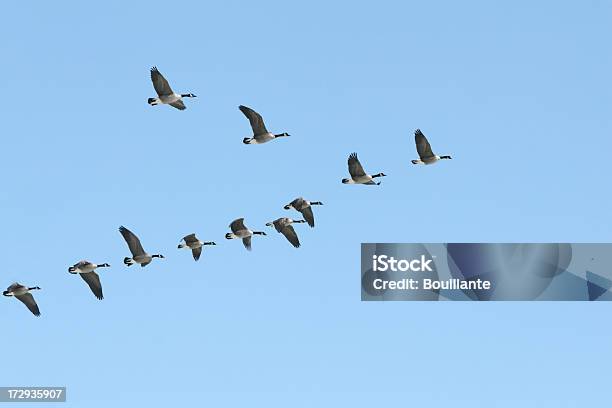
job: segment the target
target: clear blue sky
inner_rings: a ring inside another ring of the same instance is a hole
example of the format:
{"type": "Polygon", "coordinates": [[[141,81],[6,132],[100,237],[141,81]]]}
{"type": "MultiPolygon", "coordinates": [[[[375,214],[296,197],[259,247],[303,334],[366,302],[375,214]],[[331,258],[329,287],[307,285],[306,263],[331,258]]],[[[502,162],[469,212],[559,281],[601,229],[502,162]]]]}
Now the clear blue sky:
{"type": "Polygon", "coordinates": [[[605,181],[611,170],[612,57],[610,51],[612,5],[606,1],[422,2],[216,2],[10,2],[1,6],[2,146],[0,150],[2,229],[1,286],[16,280],[44,288],[36,296],[43,315],[35,319],[17,300],[1,299],[3,364],[0,385],[67,385],[70,407],[198,406],[335,407],[405,406],[434,407],[579,407],[609,399],[609,367],[612,357],[609,303],[365,303],[360,301],[360,242],[611,242],[610,188],[605,181]],[[287,212],[281,206],[300,195],[326,204],[315,209],[317,227],[297,226],[303,246],[296,250],[270,228],[268,237],[255,237],[251,254],[238,242],[223,239],[230,221],[241,216],[256,229],[287,212]],[[177,91],[196,93],[185,111],[145,103],[154,94],[148,69],[156,64],[177,91]],[[251,130],[237,105],[251,106],[263,115],[270,130],[293,135],[260,147],[241,144],[251,130]],[[143,269],[121,264],[128,251],[117,229],[124,224],[140,236],[146,249],[167,255],[143,269]],[[113,265],[100,272],[106,299],[97,301],[79,277],[67,274],[67,266],[83,258],[113,265]],[[357,152],[367,171],[387,173],[380,187],[342,185],[348,153],[357,152]],[[418,126],[429,138],[435,151],[454,158],[435,166],[415,168],[413,132],[418,126]],[[191,231],[220,245],[206,249],[198,264],[175,245],[191,231]]]}

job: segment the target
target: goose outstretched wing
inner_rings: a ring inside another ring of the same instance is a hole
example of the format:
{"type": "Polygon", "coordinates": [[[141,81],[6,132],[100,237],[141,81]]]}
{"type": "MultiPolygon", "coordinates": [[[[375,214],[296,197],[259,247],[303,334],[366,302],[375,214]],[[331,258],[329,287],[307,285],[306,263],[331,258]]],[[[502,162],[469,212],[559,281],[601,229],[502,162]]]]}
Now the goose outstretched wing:
{"type": "Polygon", "coordinates": [[[202,251],[202,247],[197,247],[199,248],[193,248],[192,250],[192,254],[195,261],[198,261],[201,255],[202,251]]]}
{"type": "Polygon", "coordinates": [[[311,206],[308,206],[299,211],[307,222],[310,227],[314,227],[315,223],[314,222],[314,217],[313,213],[312,208],[311,206]]]}
{"type": "Polygon", "coordinates": [[[421,160],[430,158],[434,156],[430,145],[427,139],[423,133],[418,128],[415,132],[415,141],[418,154],[421,160]]]}
{"type": "Polygon", "coordinates": [[[138,237],[134,234],[128,229],[123,226],[120,226],[119,230],[124,239],[128,245],[130,251],[134,257],[139,255],[143,255],[146,253],[143,248],[138,237]]]}
{"type": "Polygon", "coordinates": [[[281,232],[294,247],[296,248],[300,247],[300,243],[297,235],[292,225],[287,225],[282,228],[281,232]]]}
{"type": "Polygon", "coordinates": [[[33,297],[31,293],[26,293],[22,295],[15,295],[16,298],[20,301],[25,304],[28,309],[36,316],[40,316],[40,313],[39,308],[33,297]]]}
{"type": "Polygon", "coordinates": [[[251,236],[249,236],[242,239],[243,244],[247,250],[251,251],[251,236]]]}
{"type": "Polygon", "coordinates": [[[155,90],[158,96],[168,96],[174,94],[168,82],[155,66],[150,69],[151,79],[155,90]]]}
{"type": "Polygon", "coordinates": [[[195,234],[195,232],[184,237],[183,240],[184,240],[186,244],[196,243],[198,240],[198,239],[195,234]]]}
{"type": "Polygon", "coordinates": [[[366,176],[366,174],[362,166],[359,161],[356,153],[353,153],[349,156],[348,161],[348,167],[351,177],[361,177],[366,176]]]}
{"type": "Polygon", "coordinates": [[[80,275],[87,284],[97,299],[101,300],[103,299],[103,295],[101,283],[98,274],[94,272],[90,272],[88,273],[81,273],[80,275]]]}
{"type": "Polygon", "coordinates": [[[182,100],[178,100],[176,101],[169,104],[169,105],[176,108],[180,110],[185,110],[186,108],[186,107],[182,100]]]}
{"type": "Polygon", "coordinates": [[[240,105],[239,108],[241,111],[248,119],[252,128],[254,135],[266,134],[268,132],[265,126],[263,119],[261,115],[250,108],[242,105],[240,105]]]}
{"type": "Polygon", "coordinates": [[[247,229],[244,224],[244,218],[240,218],[233,221],[232,222],[229,227],[235,235],[238,231],[246,230],[247,229]]]}

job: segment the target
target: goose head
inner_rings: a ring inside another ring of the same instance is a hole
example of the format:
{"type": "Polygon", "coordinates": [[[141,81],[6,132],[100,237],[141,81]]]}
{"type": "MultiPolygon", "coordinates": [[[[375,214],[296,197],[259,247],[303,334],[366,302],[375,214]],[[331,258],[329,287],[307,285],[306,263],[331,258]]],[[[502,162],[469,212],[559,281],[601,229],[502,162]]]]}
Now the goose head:
{"type": "Polygon", "coordinates": [[[453,158],[449,155],[444,155],[446,156],[440,156],[440,159],[451,159],[453,158]]]}
{"type": "Polygon", "coordinates": [[[194,98],[197,96],[191,93],[187,93],[189,94],[181,94],[181,97],[187,97],[194,98]]]}
{"type": "Polygon", "coordinates": [[[77,273],[77,268],[74,266],[70,266],[68,269],[69,274],[70,273],[75,274],[77,273]]]}
{"type": "Polygon", "coordinates": [[[156,255],[151,255],[152,258],[157,258],[164,259],[165,257],[161,254],[154,254],[156,255]]]}
{"type": "Polygon", "coordinates": [[[347,178],[343,178],[342,181],[343,184],[348,184],[350,181],[351,180],[347,178]]]}
{"type": "Polygon", "coordinates": [[[233,234],[231,233],[226,233],[225,236],[226,239],[231,239],[233,238],[233,234]]]}
{"type": "Polygon", "coordinates": [[[253,138],[246,137],[243,139],[243,143],[246,144],[251,144],[253,139],[253,138]]]}
{"type": "Polygon", "coordinates": [[[283,207],[285,210],[288,210],[292,207],[290,206],[292,205],[288,204],[283,207]]]}
{"type": "Polygon", "coordinates": [[[11,292],[7,290],[5,290],[4,292],[3,290],[3,295],[6,296],[12,296],[11,292]]]}

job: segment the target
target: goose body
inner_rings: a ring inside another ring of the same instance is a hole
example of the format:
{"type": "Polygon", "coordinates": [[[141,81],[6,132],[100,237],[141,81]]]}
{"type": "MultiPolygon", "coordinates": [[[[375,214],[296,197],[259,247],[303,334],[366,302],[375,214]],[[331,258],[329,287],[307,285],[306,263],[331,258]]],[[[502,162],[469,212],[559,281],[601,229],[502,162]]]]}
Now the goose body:
{"type": "Polygon", "coordinates": [[[37,286],[33,287],[27,287],[16,282],[8,287],[3,293],[4,296],[10,297],[14,297],[20,301],[36,316],[40,316],[40,311],[38,306],[34,298],[30,292],[34,290],[40,290],[40,287],[37,286]]]}
{"type": "Polygon", "coordinates": [[[312,208],[313,205],[323,205],[323,203],[319,201],[310,201],[306,200],[302,197],[298,197],[288,204],[284,206],[284,209],[288,210],[292,208],[300,212],[310,227],[314,227],[315,223],[312,208]]]}
{"type": "Polygon", "coordinates": [[[244,223],[244,218],[240,218],[233,221],[229,226],[232,232],[225,235],[226,239],[242,239],[243,244],[247,250],[251,251],[251,239],[253,235],[268,235],[264,232],[260,231],[253,231],[247,228],[244,223]]]}
{"type": "Polygon", "coordinates": [[[132,254],[132,258],[126,257],[124,259],[124,264],[128,266],[128,267],[134,264],[140,264],[141,268],[151,263],[154,258],[164,258],[164,256],[160,254],[156,254],[152,255],[148,254],[143,248],[138,237],[133,233],[122,225],[119,230],[124,239],[128,245],[129,249],[132,254]]]}
{"type": "Polygon", "coordinates": [[[103,298],[103,294],[101,282],[99,276],[95,271],[97,268],[110,267],[109,263],[97,264],[84,260],[78,262],[74,265],[68,268],[68,272],[74,274],[79,274],[84,281],[86,282],[90,289],[97,299],[102,300],[103,298]]]}
{"type": "Polygon", "coordinates": [[[428,165],[436,163],[440,160],[447,159],[452,159],[452,157],[448,155],[441,156],[433,153],[431,146],[427,139],[420,129],[415,129],[415,142],[419,159],[410,161],[414,164],[423,164],[428,165]]]}
{"type": "Polygon", "coordinates": [[[373,181],[375,178],[387,176],[383,173],[379,173],[372,175],[366,173],[359,161],[356,153],[349,154],[348,163],[348,168],[351,178],[346,178],[342,179],[342,184],[355,184],[376,185],[380,185],[380,182],[373,181]]]}
{"type": "Polygon", "coordinates": [[[216,243],[211,241],[207,241],[205,242],[200,240],[196,237],[195,232],[186,236],[182,240],[183,242],[178,245],[179,250],[182,248],[191,249],[194,260],[198,261],[201,255],[202,247],[206,245],[216,245],[216,243]]]}
{"type": "Polygon", "coordinates": [[[168,82],[156,67],[152,67],[150,71],[152,83],[158,96],[154,98],[149,98],[148,103],[153,106],[160,104],[166,104],[174,107],[180,110],[186,109],[182,99],[186,97],[193,98],[197,96],[191,93],[183,94],[175,93],[171,88],[168,82]]]}
{"type": "Polygon", "coordinates": [[[267,223],[266,226],[273,226],[277,232],[282,233],[291,244],[296,248],[300,247],[300,243],[297,235],[292,225],[290,224],[297,223],[305,223],[305,220],[294,220],[290,218],[286,217],[282,217],[272,222],[267,223]]]}
{"type": "Polygon", "coordinates": [[[291,136],[287,133],[274,134],[268,131],[261,115],[250,108],[242,105],[238,106],[242,113],[246,116],[250,123],[253,133],[252,137],[243,139],[243,144],[262,144],[279,137],[284,137],[291,136]]]}

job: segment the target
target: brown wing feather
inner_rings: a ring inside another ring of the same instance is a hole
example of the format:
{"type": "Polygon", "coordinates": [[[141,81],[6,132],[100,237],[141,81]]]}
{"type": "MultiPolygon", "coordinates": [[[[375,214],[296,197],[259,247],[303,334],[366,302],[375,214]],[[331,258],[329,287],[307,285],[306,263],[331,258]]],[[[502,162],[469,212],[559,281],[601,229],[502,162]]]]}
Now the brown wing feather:
{"type": "Polygon", "coordinates": [[[434,156],[430,145],[427,139],[423,133],[418,128],[415,132],[415,141],[418,154],[421,160],[430,158],[434,156]]]}
{"type": "Polygon", "coordinates": [[[241,111],[248,119],[252,128],[254,135],[258,135],[268,133],[261,115],[250,108],[247,107],[240,104],[239,108],[241,111]]]}
{"type": "Polygon", "coordinates": [[[172,95],[173,92],[168,82],[156,67],[151,67],[151,79],[155,90],[159,97],[164,96],[172,95]]]}
{"type": "Polygon", "coordinates": [[[27,294],[19,295],[14,296],[20,301],[25,304],[28,309],[36,316],[40,316],[40,313],[39,308],[33,297],[31,293],[25,293],[27,294]]]}
{"type": "Polygon", "coordinates": [[[240,218],[235,220],[230,224],[230,229],[231,229],[233,233],[237,233],[238,231],[245,230],[246,228],[244,224],[244,218],[240,218]]]}
{"type": "Polygon", "coordinates": [[[84,273],[80,274],[82,279],[85,281],[97,299],[101,300],[103,299],[103,295],[101,283],[98,274],[94,272],[90,272],[88,273],[84,273]]]}
{"type": "Polygon", "coordinates": [[[300,247],[300,243],[297,235],[292,225],[286,225],[282,230],[281,232],[293,246],[297,248],[300,247]]]}
{"type": "Polygon", "coordinates": [[[362,166],[359,161],[356,153],[352,153],[349,157],[348,160],[348,164],[349,172],[352,177],[361,177],[366,175],[366,174],[362,166]]]}
{"type": "Polygon", "coordinates": [[[142,255],[146,254],[140,242],[139,238],[128,229],[122,226],[119,229],[119,230],[127,244],[133,256],[142,255]]]}

